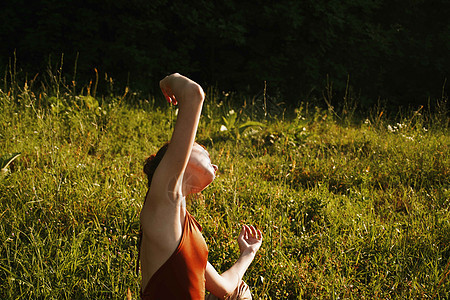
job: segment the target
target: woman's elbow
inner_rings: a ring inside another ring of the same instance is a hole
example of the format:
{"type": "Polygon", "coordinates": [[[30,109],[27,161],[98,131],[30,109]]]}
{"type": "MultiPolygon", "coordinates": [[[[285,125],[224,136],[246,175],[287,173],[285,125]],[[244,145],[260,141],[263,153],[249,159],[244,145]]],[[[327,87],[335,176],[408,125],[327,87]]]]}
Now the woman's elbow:
{"type": "Polygon", "coordinates": [[[225,280],[218,285],[213,288],[211,288],[210,292],[215,296],[220,299],[225,299],[234,292],[237,286],[234,286],[234,283],[228,282],[225,280]]]}
{"type": "Polygon", "coordinates": [[[231,295],[232,295],[235,290],[239,286],[233,282],[227,282],[222,288],[220,292],[219,300],[220,299],[225,299],[231,295]]]}

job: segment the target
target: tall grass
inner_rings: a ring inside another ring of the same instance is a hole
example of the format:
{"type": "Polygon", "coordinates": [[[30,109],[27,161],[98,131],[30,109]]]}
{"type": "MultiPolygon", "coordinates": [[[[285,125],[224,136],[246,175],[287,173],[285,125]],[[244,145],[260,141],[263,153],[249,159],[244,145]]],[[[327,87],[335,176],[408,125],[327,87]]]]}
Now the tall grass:
{"type": "MultiPolygon", "coordinates": [[[[230,267],[239,255],[236,240],[241,223],[256,224],[264,233],[263,246],[244,278],[251,287],[255,299],[446,299],[450,297],[450,142],[445,98],[440,103],[440,110],[428,114],[420,110],[409,111],[395,120],[386,119],[382,108],[356,121],[302,103],[294,114],[284,113],[280,107],[257,98],[247,99],[232,95],[209,92],[205,105],[197,139],[207,146],[212,158],[219,166],[218,178],[202,194],[191,197],[189,208],[203,226],[203,232],[209,248],[209,259],[221,272],[230,267]],[[233,128],[224,129],[221,125],[229,125],[233,118],[233,128]]],[[[32,83],[5,85],[0,94],[0,156],[20,153],[0,178],[0,299],[42,298],[59,299],[124,299],[129,288],[133,298],[137,300],[140,280],[134,273],[137,252],[138,216],[146,190],[146,180],[142,173],[143,160],[170,137],[176,113],[174,108],[154,103],[164,103],[162,99],[136,99],[130,104],[131,95],[94,97],[91,88],[77,93],[57,76],[43,89],[32,88],[32,83]]]]}

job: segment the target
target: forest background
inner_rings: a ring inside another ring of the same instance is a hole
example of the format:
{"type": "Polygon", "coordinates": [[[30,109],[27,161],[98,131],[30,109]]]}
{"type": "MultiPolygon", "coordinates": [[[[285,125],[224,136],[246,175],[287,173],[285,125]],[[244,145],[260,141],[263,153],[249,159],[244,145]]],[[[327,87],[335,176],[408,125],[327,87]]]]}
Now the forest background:
{"type": "MultiPolygon", "coordinates": [[[[248,1],[227,0],[222,2],[167,0],[66,1],[44,0],[28,2],[7,0],[0,3],[0,66],[6,76],[13,60],[17,61],[17,73],[23,77],[41,79],[49,65],[59,65],[63,55],[66,78],[81,86],[104,76],[114,79],[116,88],[123,89],[126,85],[136,92],[154,93],[160,77],[175,71],[188,75],[205,86],[217,86],[219,90],[246,92],[252,94],[261,93],[265,87],[268,94],[283,102],[296,105],[302,101],[322,100],[324,92],[333,94],[332,105],[338,105],[344,96],[351,94],[361,109],[365,109],[381,101],[391,108],[425,105],[444,96],[450,68],[450,2],[443,0],[415,0],[401,1],[373,0],[319,1],[314,0],[248,1]]],[[[106,90],[106,84],[101,79],[97,89],[106,90]]]]}

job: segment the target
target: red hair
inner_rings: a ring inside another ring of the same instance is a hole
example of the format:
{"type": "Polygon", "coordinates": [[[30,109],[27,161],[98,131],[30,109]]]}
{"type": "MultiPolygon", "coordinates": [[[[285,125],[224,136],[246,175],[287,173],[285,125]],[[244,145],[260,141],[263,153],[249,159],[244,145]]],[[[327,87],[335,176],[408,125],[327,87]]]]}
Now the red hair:
{"type": "Polygon", "coordinates": [[[143,170],[146,175],[147,175],[148,181],[148,187],[150,187],[154,173],[155,171],[162,159],[165,154],[168,147],[169,143],[167,142],[160,148],[156,154],[153,154],[146,159],[143,170]]]}

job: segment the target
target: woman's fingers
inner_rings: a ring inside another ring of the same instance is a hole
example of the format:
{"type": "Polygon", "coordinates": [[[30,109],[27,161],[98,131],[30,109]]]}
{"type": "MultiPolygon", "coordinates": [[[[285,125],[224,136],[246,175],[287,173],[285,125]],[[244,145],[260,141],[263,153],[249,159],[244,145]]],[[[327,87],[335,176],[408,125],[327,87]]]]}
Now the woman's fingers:
{"type": "Polygon", "coordinates": [[[245,238],[246,229],[244,224],[241,229],[241,231],[239,235],[241,237],[245,238]]]}
{"type": "Polygon", "coordinates": [[[251,234],[251,230],[249,226],[248,225],[244,225],[246,230],[245,231],[245,239],[248,240],[248,239],[251,234]]]}
{"type": "Polygon", "coordinates": [[[260,240],[262,239],[262,232],[254,227],[253,225],[244,225],[242,226],[241,235],[243,235],[244,239],[248,240],[250,238],[254,238],[260,240]]]}
{"type": "Polygon", "coordinates": [[[171,88],[171,82],[172,80],[170,76],[166,76],[163,80],[160,81],[160,87],[162,92],[168,103],[171,103],[175,105],[177,104],[177,101],[173,92],[171,88]]]}
{"type": "Polygon", "coordinates": [[[256,240],[258,237],[258,233],[256,231],[255,226],[250,226],[250,227],[252,231],[252,238],[253,236],[256,240]]]}
{"type": "Polygon", "coordinates": [[[172,105],[177,105],[177,101],[175,96],[170,94],[164,89],[162,89],[163,94],[165,98],[168,102],[169,103],[174,104],[172,105]]]}

